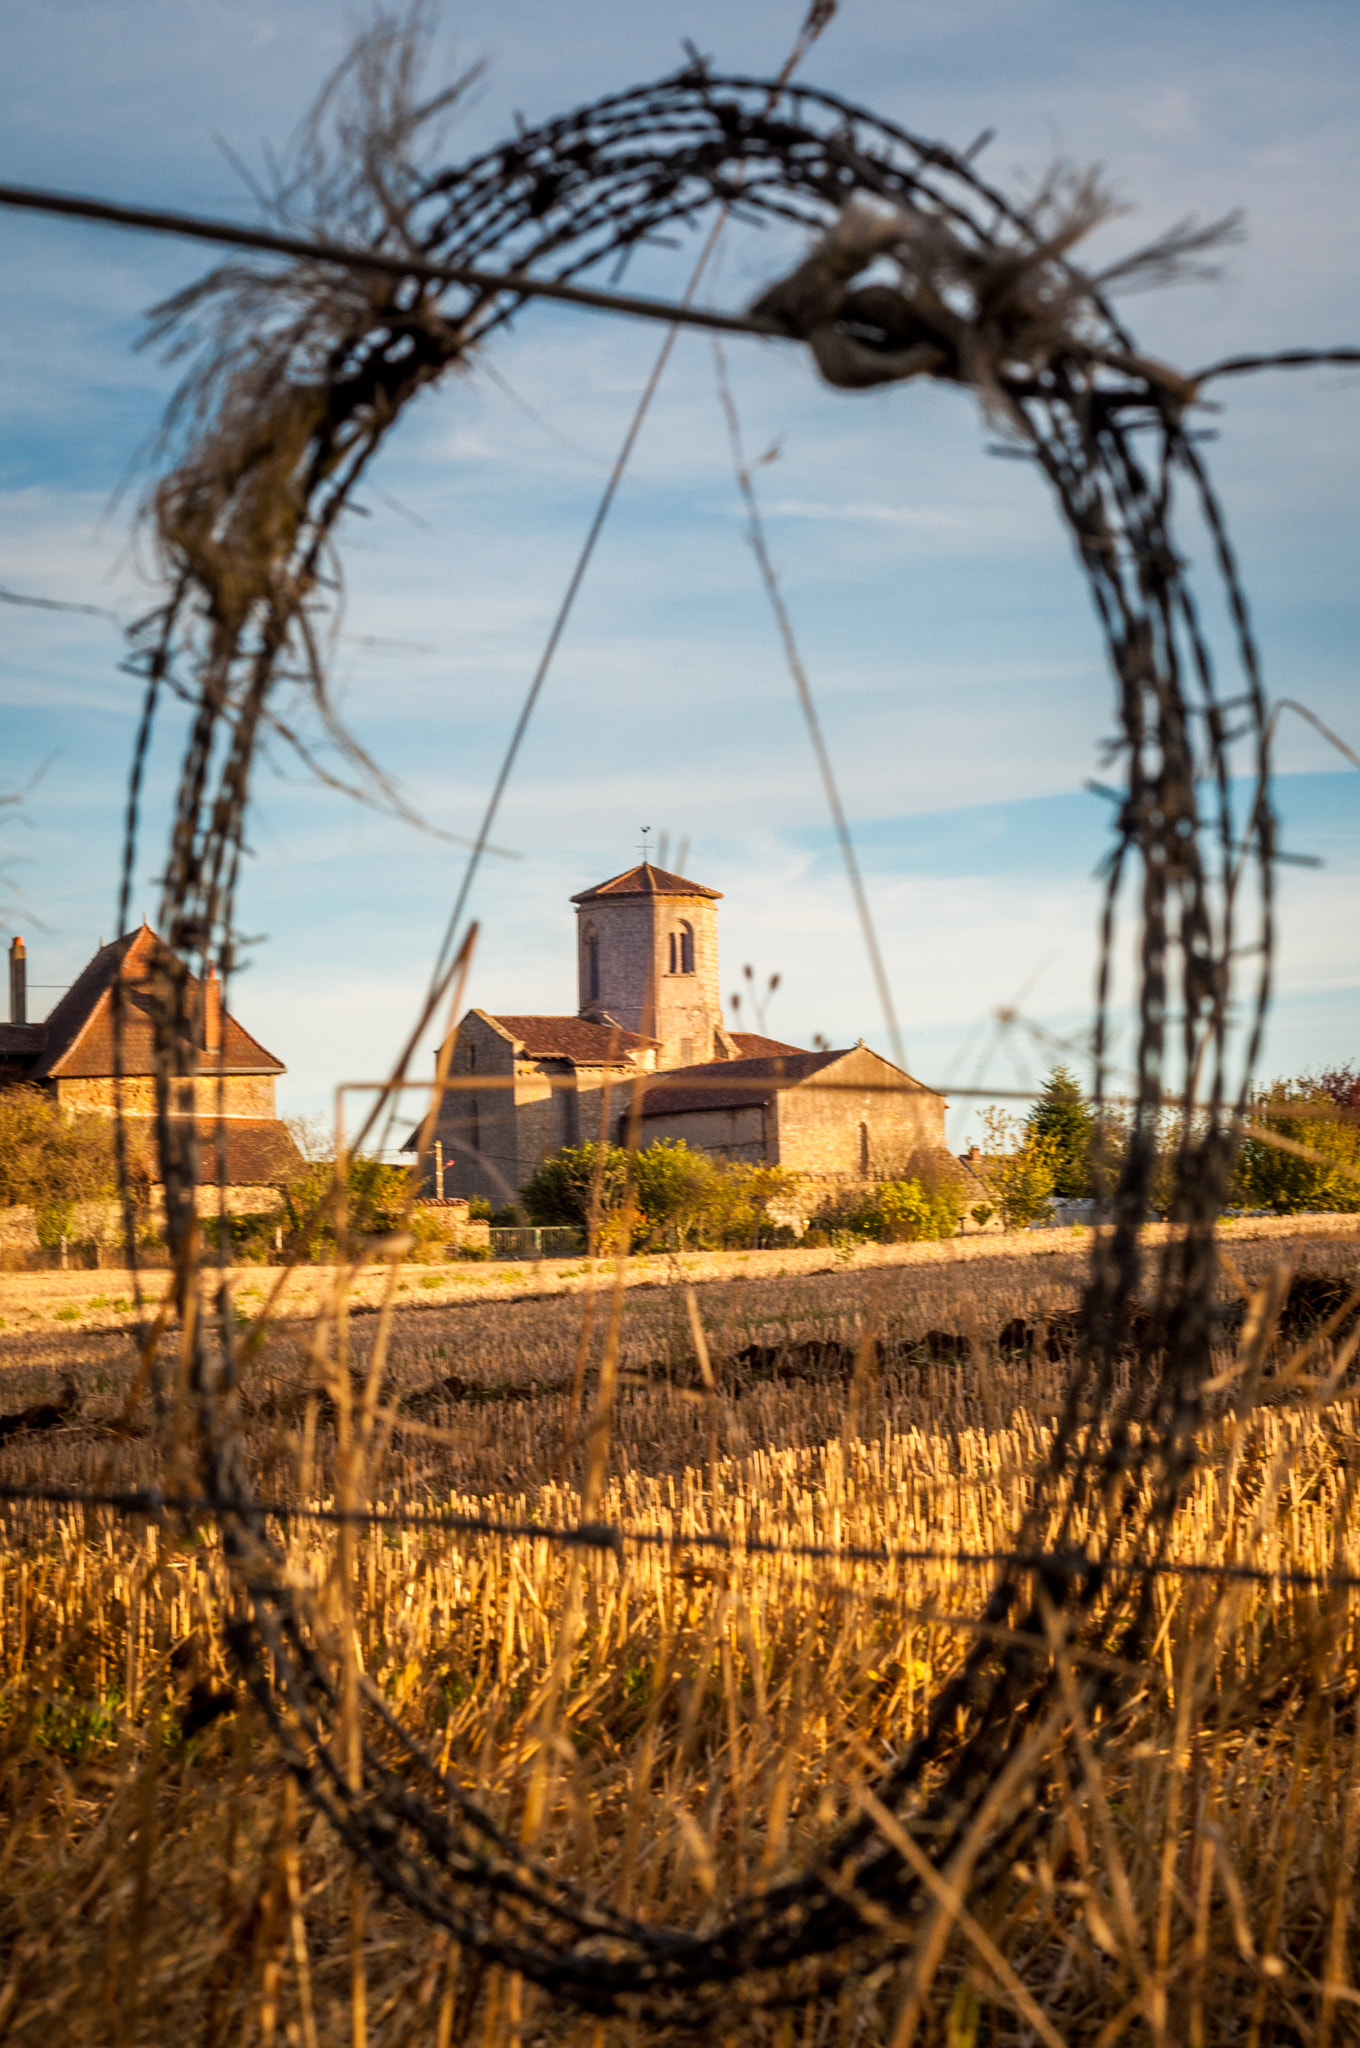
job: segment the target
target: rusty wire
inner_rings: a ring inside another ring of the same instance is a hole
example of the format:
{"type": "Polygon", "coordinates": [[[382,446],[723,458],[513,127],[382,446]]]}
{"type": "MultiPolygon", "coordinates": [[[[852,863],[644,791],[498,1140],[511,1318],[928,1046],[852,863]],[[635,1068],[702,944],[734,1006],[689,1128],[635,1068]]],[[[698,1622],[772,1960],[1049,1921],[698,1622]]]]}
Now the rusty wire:
{"type": "MultiPolygon", "coordinates": [[[[1221,509],[1185,417],[1199,384],[1149,360],[1071,252],[1104,206],[1095,182],[1055,185],[1027,206],[1012,203],[962,156],[811,87],[713,76],[702,66],[574,112],[453,168],[418,168],[423,111],[401,101],[370,37],[329,97],[349,88],[389,152],[382,164],[326,159],[316,135],[278,214],[318,238],[382,252],[387,273],[302,256],[282,271],[225,266],[159,311],[156,337],[199,356],[171,425],[173,458],[152,507],[171,594],[132,638],[146,697],[130,803],[125,899],[146,743],[163,695],[176,691],[191,712],[158,921],[168,943],[152,983],[161,1174],[200,1440],[200,1483],[251,1605],[231,1644],[306,1792],[384,1887],[468,1946],[582,2007],[696,2026],[740,1996],[755,2003],[821,1993],[896,1951],[882,1915],[909,1926],[925,1902],[919,1878],[866,1814],[828,1841],[814,1865],[743,1900],[707,1931],[643,1923],[564,1884],[454,1785],[370,1689],[359,1765],[337,1736],[343,1688],[333,1647],[261,1525],[233,1421],[234,1350],[226,1290],[206,1301],[197,1250],[194,1121],[172,1116],[198,1069],[191,966],[233,969],[235,894],[254,757],[281,699],[302,695],[345,743],[327,696],[324,633],[338,578],[337,532],[361,479],[416,392],[464,364],[522,311],[523,291],[451,279],[486,264],[561,284],[614,265],[667,230],[699,228],[715,211],[814,237],[810,256],[757,302],[759,322],[807,345],[830,380],[850,386],[924,373],[968,390],[1046,478],[1092,596],[1114,674],[1120,797],[1102,915],[1095,1093],[1104,1095],[1116,940],[1124,891],[1136,894],[1139,962],[1136,1086],[1130,1142],[1093,1245],[1079,1355],[1051,1454],[962,1668],[935,1700],[924,1732],[875,1788],[881,1806],[928,1828],[939,1862],[987,1820],[980,1888],[1048,1824],[1041,1760],[1060,1716],[1049,1621],[1057,1609],[1070,1640],[1110,1658],[1081,1681],[1086,1708],[1119,1705],[1118,1659],[1135,1663],[1148,1634],[1151,1577],[1046,1565],[1082,1497],[1101,1491],[1108,1525],[1150,1570],[1162,1560],[1210,1373],[1215,1236],[1271,981],[1273,840],[1267,706],[1248,609],[1221,509]],[[1139,1367],[1120,1396],[1116,1364],[1146,1272],[1142,1234],[1164,1105],[1182,1097],[1171,1241],[1160,1251],[1139,1367]],[[1174,523],[1183,501],[1203,523],[1233,636],[1233,681],[1223,685],[1174,523]],[[1243,818],[1233,814],[1230,767],[1236,745],[1248,749],[1253,790],[1243,818]],[[897,269],[895,286],[857,285],[870,253],[897,269]],[[1079,1426],[1093,1406],[1110,1418],[1098,1443],[1079,1426]],[[1152,1510],[1135,1510],[1135,1483],[1152,1477],[1152,1510]]],[[[1172,270],[1213,240],[1201,232],[1145,251],[1144,268],[1172,270]]]]}

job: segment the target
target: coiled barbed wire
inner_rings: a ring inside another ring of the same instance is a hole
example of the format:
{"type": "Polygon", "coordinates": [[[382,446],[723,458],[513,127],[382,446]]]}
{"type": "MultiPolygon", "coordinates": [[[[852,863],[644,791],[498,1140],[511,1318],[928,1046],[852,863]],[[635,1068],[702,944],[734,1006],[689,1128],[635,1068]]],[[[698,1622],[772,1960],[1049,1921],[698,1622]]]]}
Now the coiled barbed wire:
{"type": "MultiPolygon", "coordinates": [[[[1141,354],[1107,297],[1123,271],[1172,272],[1197,260],[1218,231],[1180,231],[1100,280],[1077,269],[1072,250],[1107,209],[1097,181],[1059,177],[1026,205],[1012,203],[958,154],[811,87],[686,71],[546,123],[455,169],[419,170],[414,157],[425,118],[388,46],[369,37],[333,87],[279,200],[280,217],[387,252],[570,279],[614,265],[666,231],[698,227],[721,206],[735,223],[774,223],[816,238],[808,256],[759,300],[759,310],[847,387],[925,374],[967,388],[1047,480],[1091,592],[1113,671],[1122,786],[1102,912],[1095,1096],[1103,1098],[1121,892],[1137,891],[1137,1087],[1129,1145],[1103,1196],[1111,1231],[1095,1234],[1078,1357],[1049,1460],[980,1619],[988,1623],[876,1797],[927,1829],[940,1865],[965,1850],[982,1889],[1047,1821],[1041,1759],[1062,1718],[1051,1627],[1116,1654],[1080,1681],[1084,1707],[1118,1701],[1117,1658],[1134,1658],[1148,1628],[1151,1573],[1131,1582],[1092,1558],[1079,1573],[1033,1564],[1036,1553],[1060,1551],[1083,1503],[1099,1493],[1105,1526],[1154,1566],[1184,1485],[1210,1361],[1215,1230],[1270,987],[1273,841],[1265,696],[1245,598],[1221,509],[1185,418],[1197,385],[1141,354]],[[1116,1364],[1145,1275],[1140,1233],[1156,1161],[1156,1128],[1173,1081],[1182,1099],[1170,1241],[1159,1255],[1138,1366],[1121,1396],[1116,1364]],[[1232,633],[1234,678],[1225,689],[1173,523],[1183,499],[1203,522],[1232,633]],[[1252,791],[1240,818],[1231,800],[1234,747],[1245,748],[1252,791]],[[1078,1420],[1095,1405],[1111,1422],[1092,1450],[1078,1420]],[[1252,960],[1240,998],[1233,971],[1252,960]]],[[[176,1116],[198,1068],[190,965],[233,967],[235,893],[254,758],[291,695],[305,694],[345,745],[327,695],[322,635],[337,576],[337,528],[370,464],[417,392],[467,362],[522,310],[520,295],[299,261],[280,271],[226,265],[157,312],[156,337],[201,354],[170,426],[178,457],[155,492],[152,518],[173,593],[134,641],[150,716],[168,688],[191,710],[159,917],[168,944],[152,986],[162,1182],[182,1307],[198,1296],[194,1120],[176,1116]]],[[[220,1322],[186,1313],[204,1495],[214,1502],[253,1617],[233,1628],[232,1647],[306,1792],[383,1886],[469,1947],[585,2008],[702,2025],[737,1986],[752,2003],[813,1994],[892,1954],[928,1896],[867,1817],[842,1829],[796,1877],[754,1892],[706,1931],[654,1925],[590,1899],[507,1835],[444,1774],[374,1692],[361,1688],[362,1744],[345,1752],[339,1652],[266,1534],[232,1420],[233,1345],[224,1290],[220,1322]]]]}

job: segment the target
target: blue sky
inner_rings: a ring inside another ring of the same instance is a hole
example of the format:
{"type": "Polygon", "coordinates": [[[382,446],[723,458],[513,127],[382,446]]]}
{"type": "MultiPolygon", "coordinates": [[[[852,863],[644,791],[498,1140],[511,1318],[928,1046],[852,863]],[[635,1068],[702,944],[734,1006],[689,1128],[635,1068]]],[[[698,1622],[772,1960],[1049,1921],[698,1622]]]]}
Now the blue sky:
{"type": "MultiPolygon", "coordinates": [[[[772,542],[863,857],[912,1065],[927,1080],[1015,1087],[1045,1065],[1031,1039],[998,1045],[986,1019],[1018,997],[1048,1030],[1078,1032],[1089,1009],[1104,805],[1083,792],[1110,724],[1110,688],[1082,583],[1038,478],[988,456],[986,423],[960,394],[915,385],[862,396],[827,392],[797,352],[751,345],[729,353],[750,448],[782,450],[759,476],[772,542]]],[[[476,898],[484,929],[470,999],[507,1012],[574,1007],[570,894],[633,860],[641,823],[689,841],[688,871],[722,891],[725,986],[747,961],[784,977],[768,1025],[795,1040],[885,1041],[806,741],[741,527],[706,341],[681,338],[532,730],[496,836],[521,858],[490,864],[476,898]]],[[[1102,0],[845,0],[804,75],[958,145],[995,126],[987,162],[999,183],[1033,181],[1055,154],[1100,162],[1133,211],[1105,235],[1113,248],[1180,218],[1244,208],[1247,232],[1218,281],[1129,303],[1147,347],[1187,367],[1242,349],[1360,339],[1357,81],[1360,12],[1331,0],[1122,9],[1102,0]]],[[[500,343],[495,366],[544,427],[478,370],[421,399],[387,448],[346,548],[347,599],[335,680],[352,725],[425,817],[452,832],[471,830],[599,489],[658,345],[656,330],[538,308],[500,343]]],[[[6,0],[0,177],[250,217],[250,205],[215,136],[252,161],[286,137],[361,16],[328,0],[6,0]]],[[[206,267],[201,251],[148,238],[0,213],[0,585],[136,616],[156,590],[134,523],[145,450],[175,380],[136,344],[144,308],[206,267]]],[[[301,782],[280,767],[259,779],[241,921],[258,938],[235,1007],[286,1063],[285,1108],[321,1109],[337,1079],[382,1071],[405,1031],[461,871],[457,849],[301,782]]],[[[113,621],[0,607],[0,788],[45,770],[0,846],[9,857],[7,923],[28,935],[34,982],[64,986],[113,920],[122,792],[135,708],[113,621]]],[[[1356,550],[1360,377],[1323,371],[1226,385],[1210,457],[1232,520],[1275,694],[1299,698],[1358,746],[1356,550]]],[[[770,72],[784,57],[803,5],[501,0],[443,11],[440,65],[486,58],[486,78],[450,147],[456,157],[560,108],[673,68],[686,35],[726,68],[770,72]]],[[[1283,937],[1267,1072],[1360,1059],[1360,779],[1298,721],[1285,720],[1279,752],[1286,843],[1326,865],[1282,871],[1283,937]]],[[[155,754],[139,882],[149,912],[179,732],[171,722],[155,754]]],[[[755,292],[774,259],[759,241],[735,236],[713,289],[732,304],[755,292]]],[[[638,283],[673,290],[679,273],[659,257],[638,283]]]]}

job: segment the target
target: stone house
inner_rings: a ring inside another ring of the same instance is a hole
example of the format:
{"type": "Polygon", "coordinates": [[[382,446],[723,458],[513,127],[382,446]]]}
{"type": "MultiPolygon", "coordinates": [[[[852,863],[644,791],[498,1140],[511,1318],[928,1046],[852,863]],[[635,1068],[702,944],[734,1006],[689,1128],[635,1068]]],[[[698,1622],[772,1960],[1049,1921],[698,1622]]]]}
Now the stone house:
{"type": "MultiPolygon", "coordinates": [[[[28,1023],[26,950],[19,937],[10,945],[10,1022],[0,1026],[0,1087],[27,1084],[43,1090],[65,1114],[114,1117],[116,1105],[114,1050],[114,990],[120,979],[126,992],[121,1091],[130,1162],[141,1199],[154,1211],[160,1202],[154,1123],[153,1028],[147,978],[162,943],[147,924],[100,948],[42,1023],[28,1023]]],[[[189,986],[197,1017],[197,1076],[171,1114],[195,1120],[202,1180],[200,1202],[204,1212],[217,1210],[216,1153],[219,1115],[225,1131],[226,1205],[233,1214],[262,1213],[281,1207],[281,1186],[302,1163],[294,1141],[276,1112],[275,1081],[286,1069],[222,1005],[220,983],[212,970],[204,984],[191,978],[189,986]]]]}
{"type": "Polygon", "coordinates": [[[811,1052],[760,1035],[729,1031],[723,1023],[719,980],[718,891],[644,863],[576,895],[577,1015],[497,1015],[475,1008],[459,1022],[450,1055],[449,1080],[423,1176],[426,1189],[443,1194],[508,1205],[543,1160],[563,1145],[624,1136],[637,1092],[641,1143],[673,1137],[722,1157],[783,1166],[821,1185],[850,1183],[945,1157],[945,1100],[860,1043],[848,1050],[811,1052]]]}

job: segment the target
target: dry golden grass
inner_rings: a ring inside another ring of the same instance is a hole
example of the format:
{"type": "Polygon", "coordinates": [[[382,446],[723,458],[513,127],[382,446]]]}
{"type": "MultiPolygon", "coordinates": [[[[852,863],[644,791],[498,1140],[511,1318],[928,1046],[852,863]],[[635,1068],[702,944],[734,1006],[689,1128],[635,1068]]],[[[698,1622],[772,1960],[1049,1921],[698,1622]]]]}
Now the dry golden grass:
{"type": "MultiPolygon", "coordinates": [[[[129,1525],[98,1510],[12,1509],[0,1612],[5,1806],[0,2039],[83,2043],[372,2043],[629,2042],[657,2036],[579,2019],[518,1981],[480,1972],[413,1913],[363,1897],[363,2022],[356,2034],[350,1862],[284,1778],[268,1730],[222,1660],[219,1621],[237,1600],[213,1535],[129,1525]]],[[[1094,1745],[1070,1737],[1048,1762],[1056,1813],[1042,1850],[972,1906],[982,1926],[952,1934],[914,2036],[954,2048],[1038,2040],[1026,1997],[1066,2043],[1335,2043],[1359,2038],[1351,1884],[1360,1832],[1356,1595],[1166,1579],[1156,1586],[1161,1630],[1116,1725],[1094,1745]]],[[[538,1841],[551,1866],[646,1917],[698,1925],[743,1891],[804,1861],[918,1729],[928,1697],[961,1658],[989,1579],[984,1568],[628,1553],[585,1566],[585,1627],[563,1703],[553,1791],[538,1841]]],[[[790,1534],[840,1544],[1004,1548],[1025,1505],[1064,1379],[1062,1363],[998,1358],[996,1330],[1070,1305],[1081,1277],[1076,1253],[1038,1262],[1006,1260],[717,1285],[702,1290],[702,1313],[723,1386],[714,1464],[679,1290],[630,1294],[605,1515],[633,1526],[790,1534]],[[731,1363],[748,1345],[851,1339],[867,1307],[883,1333],[882,1367],[853,1396],[843,1375],[781,1380],[731,1363]],[[932,1329],[971,1337],[967,1361],[928,1363],[916,1342],[932,1329]]],[[[517,1826],[542,1725],[536,1708],[561,1624],[567,1564],[546,1542],[405,1531],[360,1541],[351,1594],[364,1667],[406,1719],[503,1820],[517,1826]]],[[[402,1314],[387,1401],[420,1428],[394,1431],[374,1493],[561,1522],[579,1517],[579,1453],[567,1426],[580,1303],[542,1300],[402,1314]]],[[[1254,1411],[1237,1440],[1229,1412],[1205,1429],[1202,1461],[1170,1539],[1172,1556],[1360,1574],[1360,1402],[1346,1390],[1322,1407],[1296,1384],[1254,1411]]],[[[75,1424],[0,1442],[4,1477],[114,1483],[154,1474],[156,1443],[119,1423],[134,1358],[123,1334],[5,1333],[7,1408],[43,1398],[70,1372],[83,1399],[75,1424]]],[[[300,1328],[276,1337],[247,1381],[246,1444],[262,1492],[296,1499],[330,1492],[333,1439],[300,1328]]],[[[714,2038],[792,2043],[896,2043],[907,1978],[896,1966],[792,2017],[746,2014],[714,2038]]],[[[290,1524],[290,1568],[324,1600],[337,1549],[329,1530],[290,1524]]],[[[1307,1266],[1355,1276],[1354,1247],[1308,1244],[1307,1266]]],[[[1266,1244],[1241,1252],[1250,1281],[1280,1253],[1266,1244]]],[[[360,1369],[376,1318],[351,1325],[360,1369]]]]}

